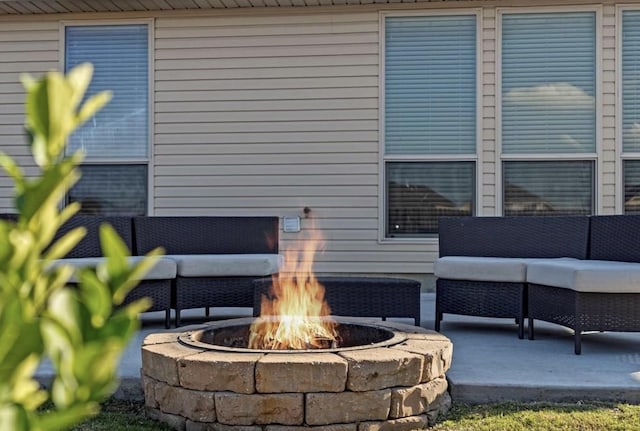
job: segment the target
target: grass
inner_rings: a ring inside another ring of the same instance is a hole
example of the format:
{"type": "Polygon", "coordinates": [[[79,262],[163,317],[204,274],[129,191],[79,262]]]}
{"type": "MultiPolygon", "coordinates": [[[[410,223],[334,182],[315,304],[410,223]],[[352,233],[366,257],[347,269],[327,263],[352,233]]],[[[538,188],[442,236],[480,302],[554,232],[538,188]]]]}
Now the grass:
{"type": "Polygon", "coordinates": [[[455,405],[448,415],[429,430],[438,431],[587,431],[627,431],[640,430],[640,406],[636,405],[592,402],[580,402],[569,404],[531,403],[508,403],[492,405],[455,405]]]}
{"type": "Polygon", "coordinates": [[[146,417],[143,403],[139,402],[131,402],[112,399],[103,404],[101,412],[95,417],[73,428],[72,431],[172,431],[172,428],[146,417]]]}
{"type": "MultiPolygon", "coordinates": [[[[568,404],[536,403],[509,403],[489,405],[455,405],[446,417],[440,419],[440,421],[428,431],[588,431],[627,431],[640,430],[640,405],[591,402],[581,402],[568,404]]],[[[103,405],[102,412],[96,417],[74,428],[73,431],[171,431],[169,427],[145,417],[144,408],[141,403],[111,400],[103,405]]]]}

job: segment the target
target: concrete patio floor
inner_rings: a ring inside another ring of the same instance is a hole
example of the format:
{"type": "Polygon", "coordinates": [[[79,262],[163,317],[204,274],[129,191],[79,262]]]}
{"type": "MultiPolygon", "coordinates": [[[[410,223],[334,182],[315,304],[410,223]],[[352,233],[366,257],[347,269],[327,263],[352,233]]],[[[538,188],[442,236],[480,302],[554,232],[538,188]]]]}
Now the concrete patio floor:
{"type": "MultiPolygon", "coordinates": [[[[464,316],[444,315],[441,331],[453,341],[454,348],[452,368],[447,372],[453,403],[479,403],[509,401],[557,401],[602,400],[640,403],[640,333],[594,333],[583,336],[582,356],[573,354],[573,337],[571,331],[559,326],[536,321],[536,340],[517,339],[517,328],[512,319],[493,319],[464,316]]],[[[140,384],[140,345],[145,336],[151,333],[164,331],[162,313],[147,313],[143,319],[143,327],[124,354],[120,367],[121,383],[115,397],[129,399],[142,399],[142,390],[140,384]]],[[[421,293],[422,327],[433,329],[435,294],[421,293]]],[[[213,309],[211,319],[251,316],[252,309],[213,309]]],[[[203,321],[203,309],[184,312],[185,324],[203,321]]],[[[45,383],[51,374],[50,368],[45,365],[37,373],[45,383]]],[[[399,319],[403,323],[412,323],[408,320],[399,319]]]]}

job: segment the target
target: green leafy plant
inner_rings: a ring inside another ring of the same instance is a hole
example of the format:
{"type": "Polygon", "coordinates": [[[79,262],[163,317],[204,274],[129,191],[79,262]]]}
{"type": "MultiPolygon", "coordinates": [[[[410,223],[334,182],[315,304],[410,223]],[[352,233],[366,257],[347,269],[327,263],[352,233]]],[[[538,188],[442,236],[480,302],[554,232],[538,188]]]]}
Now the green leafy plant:
{"type": "Polygon", "coordinates": [[[102,92],[81,103],[92,76],[92,66],[84,63],[65,75],[52,71],[40,79],[22,78],[26,93],[26,127],[30,137],[31,151],[40,171],[38,176],[26,176],[21,168],[7,155],[0,153],[0,164],[15,183],[15,207],[18,214],[17,221],[0,220],[0,430],[58,430],[67,429],[98,411],[100,402],[113,393],[117,383],[117,368],[120,355],[139,327],[138,314],[150,307],[147,299],[119,307],[128,293],[154,264],[160,251],[156,250],[135,266],[128,265],[128,249],[109,225],[101,226],[100,237],[104,262],[96,267],[79,270],[75,275],[79,282],[76,286],[68,284],[75,270],[67,265],[52,267],[51,261],[65,256],[81,239],[86,232],[83,228],[74,229],[52,244],[59,227],[80,209],[74,203],[60,210],[60,204],[65,193],[80,177],[78,166],[82,158],[81,153],[65,156],[65,146],[71,133],[110,100],[110,93],[102,92]],[[47,359],[56,371],[50,389],[41,388],[35,377],[36,369],[47,359]],[[46,402],[54,406],[50,409],[39,409],[46,402]]]}

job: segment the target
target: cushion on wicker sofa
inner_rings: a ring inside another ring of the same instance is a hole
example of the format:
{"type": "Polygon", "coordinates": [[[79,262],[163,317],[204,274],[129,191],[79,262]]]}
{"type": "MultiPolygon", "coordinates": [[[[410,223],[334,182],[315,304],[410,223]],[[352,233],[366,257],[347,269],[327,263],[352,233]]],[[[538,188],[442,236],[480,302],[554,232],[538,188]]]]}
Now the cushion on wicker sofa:
{"type": "Polygon", "coordinates": [[[527,259],[517,258],[483,257],[467,256],[445,256],[437,260],[434,264],[434,275],[439,278],[459,280],[485,281],[508,282],[524,282],[526,278],[527,259]]]}
{"type": "Polygon", "coordinates": [[[544,260],[530,263],[527,270],[527,283],[570,289],[580,292],[607,293],[640,293],[640,263],[598,260],[544,260]]]}
{"type": "MultiPolygon", "coordinates": [[[[174,260],[169,259],[165,257],[160,257],[152,268],[143,276],[143,280],[160,280],[175,279],[177,272],[177,266],[174,260]]],[[[90,267],[95,267],[106,259],[102,257],[88,257],[84,258],[66,258],[52,261],[49,268],[54,268],[63,265],[70,265],[76,269],[90,267]]],[[[144,256],[129,256],[127,259],[130,264],[135,264],[142,260],[144,256]]],[[[74,273],[69,281],[76,284],[78,280],[74,273]]]]}
{"type": "Polygon", "coordinates": [[[184,277],[219,277],[266,276],[278,273],[283,263],[283,256],[279,254],[194,254],[192,255],[165,255],[166,258],[174,260],[177,265],[177,275],[184,277]]]}

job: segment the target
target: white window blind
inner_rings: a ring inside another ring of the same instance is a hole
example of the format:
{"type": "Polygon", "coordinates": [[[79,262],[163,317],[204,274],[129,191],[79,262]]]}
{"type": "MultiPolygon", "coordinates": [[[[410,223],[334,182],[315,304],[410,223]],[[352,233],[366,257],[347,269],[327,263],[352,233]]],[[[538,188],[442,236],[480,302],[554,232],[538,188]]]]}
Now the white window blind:
{"type": "Polygon", "coordinates": [[[623,137],[623,152],[640,152],[640,11],[624,10],[622,16],[622,107],[623,113],[622,117],[623,137]]]}
{"type": "Polygon", "coordinates": [[[66,26],[65,31],[65,69],[69,70],[79,63],[90,62],[94,65],[94,76],[86,95],[91,95],[103,90],[110,90],[114,93],[112,101],[72,136],[69,145],[69,151],[83,150],[86,154],[85,160],[147,158],[148,133],[148,25],[103,25],[101,26],[66,26]]]}
{"type": "Polygon", "coordinates": [[[596,130],[595,111],[596,52],[595,31],[596,20],[594,12],[566,12],[562,13],[512,13],[502,15],[502,150],[504,154],[523,153],[595,153],[596,130]]]}
{"type": "Polygon", "coordinates": [[[387,17],[385,31],[385,151],[387,155],[462,154],[475,154],[476,138],[476,17],[464,15],[450,16],[387,17]]]}

